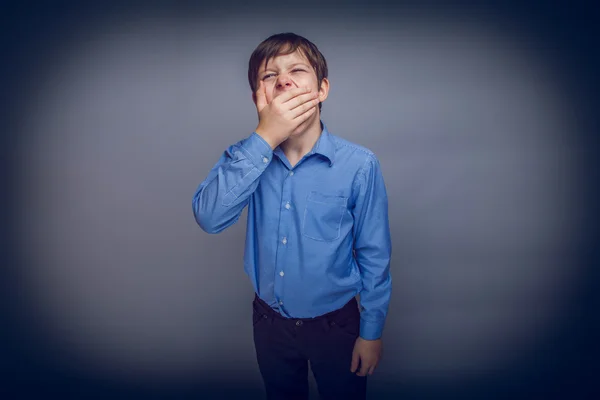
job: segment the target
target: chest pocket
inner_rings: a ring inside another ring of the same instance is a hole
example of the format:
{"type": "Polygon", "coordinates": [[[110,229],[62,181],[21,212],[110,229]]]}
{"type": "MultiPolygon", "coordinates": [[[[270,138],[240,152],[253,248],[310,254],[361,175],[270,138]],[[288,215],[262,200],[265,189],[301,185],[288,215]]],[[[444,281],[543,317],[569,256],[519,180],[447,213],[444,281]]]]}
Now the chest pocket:
{"type": "Polygon", "coordinates": [[[302,234],[309,238],[320,241],[332,241],[337,239],[340,235],[341,224],[347,205],[347,197],[327,195],[312,191],[308,195],[302,223],[302,234]]]}

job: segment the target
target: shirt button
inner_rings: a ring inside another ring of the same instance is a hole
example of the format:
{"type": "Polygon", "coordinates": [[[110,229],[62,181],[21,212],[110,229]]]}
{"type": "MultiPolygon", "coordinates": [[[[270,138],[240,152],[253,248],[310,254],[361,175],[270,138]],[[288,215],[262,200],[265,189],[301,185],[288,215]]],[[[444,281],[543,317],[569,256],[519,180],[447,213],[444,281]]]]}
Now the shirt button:
{"type": "Polygon", "coordinates": [[[262,161],[264,162],[262,163],[268,163],[268,161],[269,161],[267,157],[263,157],[262,161]]]}
{"type": "Polygon", "coordinates": [[[294,171],[290,171],[289,174],[291,176],[295,175],[294,174],[294,171]]]}
{"type": "Polygon", "coordinates": [[[282,271],[280,271],[279,275],[283,277],[284,276],[284,272],[282,271]]]}
{"type": "Polygon", "coordinates": [[[287,239],[285,236],[282,241],[282,242],[284,245],[287,244],[287,239]]]}
{"type": "Polygon", "coordinates": [[[280,306],[283,305],[283,301],[279,301],[279,304],[280,306]]]}
{"type": "Polygon", "coordinates": [[[289,202],[287,202],[285,206],[285,208],[289,210],[291,207],[289,202]]]}

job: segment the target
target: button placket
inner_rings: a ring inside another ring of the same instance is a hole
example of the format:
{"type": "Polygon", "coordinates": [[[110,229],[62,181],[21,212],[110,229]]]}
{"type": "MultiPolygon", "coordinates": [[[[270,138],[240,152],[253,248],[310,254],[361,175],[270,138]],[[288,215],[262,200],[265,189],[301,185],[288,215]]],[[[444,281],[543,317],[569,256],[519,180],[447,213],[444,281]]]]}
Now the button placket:
{"type": "Polygon", "coordinates": [[[274,289],[276,300],[281,310],[283,310],[283,294],[284,282],[283,278],[285,275],[285,261],[288,256],[287,251],[292,244],[287,236],[290,232],[293,223],[291,211],[294,209],[292,202],[292,179],[286,179],[295,175],[294,171],[288,170],[282,182],[280,202],[280,217],[278,229],[279,237],[277,264],[275,270],[275,276],[274,289]]]}

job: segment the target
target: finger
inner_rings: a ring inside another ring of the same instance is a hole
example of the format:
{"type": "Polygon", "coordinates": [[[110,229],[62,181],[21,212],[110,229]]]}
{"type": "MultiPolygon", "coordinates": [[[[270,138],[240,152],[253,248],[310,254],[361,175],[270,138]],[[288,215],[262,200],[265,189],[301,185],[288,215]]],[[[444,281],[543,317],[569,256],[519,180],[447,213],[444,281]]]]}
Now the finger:
{"type": "Polygon", "coordinates": [[[306,102],[290,111],[289,112],[289,116],[290,114],[291,118],[296,119],[299,117],[304,116],[302,115],[314,109],[315,109],[319,102],[318,98],[313,100],[306,102]]]}
{"type": "Polygon", "coordinates": [[[307,120],[315,113],[317,108],[315,107],[313,107],[311,108],[299,116],[293,119],[293,121],[297,123],[299,125],[307,120]]]}
{"type": "Polygon", "coordinates": [[[259,80],[259,86],[256,92],[256,102],[257,108],[259,111],[267,105],[266,92],[266,88],[263,82],[259,80]]]}
{"type": "Polygon", "coordinates": [[[357,370],[359,362],[359,355],[357,352],[353,352],[352,356],[351,367],[351,372],[353,373],[357,370]]]}
{"type": "Polygon", "coordinates": [[[285,107],[291,109],[289,110],[293,110],[302,105],[315,99],[317,99],[317,104],[318,102],[318,93],[316,92],[308,92],[310,93],[305,93],[297,96],[291,99],[285,103],[285,107]]]}
{"type": "Polygon", "coordinates": [[[280,104],[282,104],[299,95],[310,92],[310,88],[302,87],[298,88],[294,88],[287,91],[283,93],[277,97],[277,102],[278,100],[280,104]]]}
{"type": "Polygon", "coordinates": [[[361,362],[361,367],[359,373],[356,375],[362,376],[366,376],[369,370],[369,365],[365,362],[361,362]]]}
{"type": "Polygon", "coordinates": [[[371,366],[368,371],[368,375],[370,376],[373,375],[374,372],[376,368],[376,365],[372,366],[371,366]]]}

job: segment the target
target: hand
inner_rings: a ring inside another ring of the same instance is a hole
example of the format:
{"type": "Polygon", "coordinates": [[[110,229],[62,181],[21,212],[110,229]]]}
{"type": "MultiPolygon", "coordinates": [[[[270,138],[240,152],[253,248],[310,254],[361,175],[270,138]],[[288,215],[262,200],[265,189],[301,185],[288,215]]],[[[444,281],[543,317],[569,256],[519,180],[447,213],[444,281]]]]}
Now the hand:
{"type": "Polygon", "coordinates": [[[312,92],[307,88],[297,88],[291,89],[278,96],[268,103],[266,96],[266,87],[261,80],[258,89],[255,95],[257,109],[259,116],[259,124],[255,131],[258,134],[270,144],[273,149],[286,140],[300,124],[307,120],[315,111],[319,101],[317,92],[312,92]]]}
{"type": "Polygon", "coordinates": [[[361,368],[357,375],[360,376],[372,375],[380,360],[382,352],[382,339],[372,340],[366,340],[360,337],[358,337],[355,343],[352,356],[351,369],[352,373],[356,372],[360,361],[361,368]]]}

